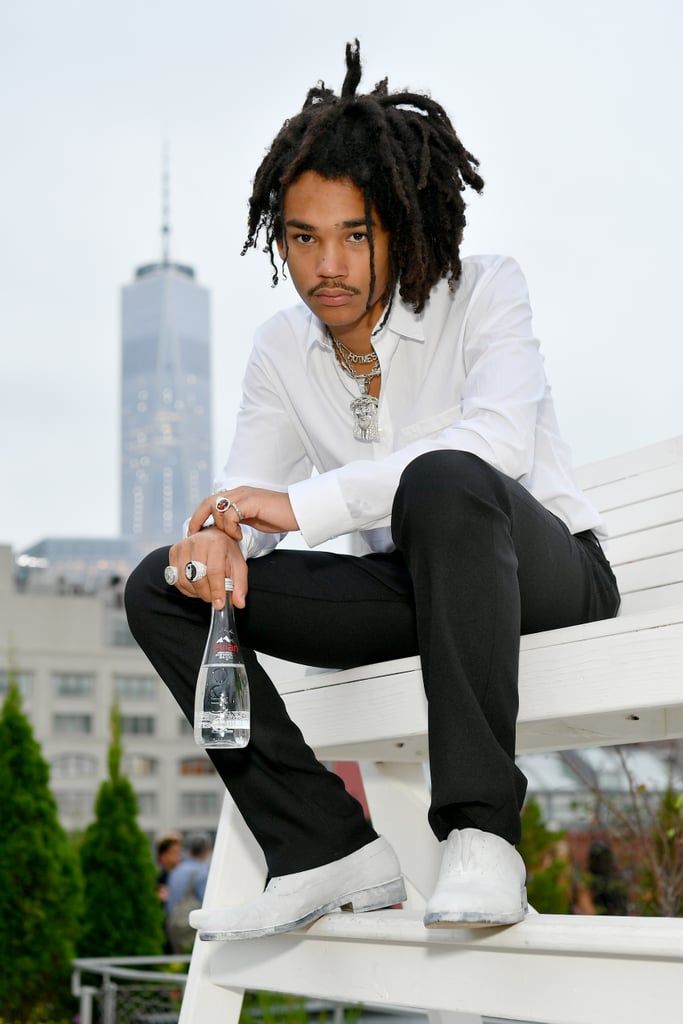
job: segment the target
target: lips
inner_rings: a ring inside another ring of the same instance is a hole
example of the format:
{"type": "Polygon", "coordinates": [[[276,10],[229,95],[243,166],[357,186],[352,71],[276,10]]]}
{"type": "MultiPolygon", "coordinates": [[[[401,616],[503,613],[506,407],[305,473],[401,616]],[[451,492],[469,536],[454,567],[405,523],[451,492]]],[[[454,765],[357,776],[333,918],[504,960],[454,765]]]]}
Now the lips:
{"type": "Polygon", "coordinates": [[[325,291],[317,291],[314,297],[324,305],[329,306],[337,306],[346,304],[354,298],[353,293],[346,291],[325,291]]]}

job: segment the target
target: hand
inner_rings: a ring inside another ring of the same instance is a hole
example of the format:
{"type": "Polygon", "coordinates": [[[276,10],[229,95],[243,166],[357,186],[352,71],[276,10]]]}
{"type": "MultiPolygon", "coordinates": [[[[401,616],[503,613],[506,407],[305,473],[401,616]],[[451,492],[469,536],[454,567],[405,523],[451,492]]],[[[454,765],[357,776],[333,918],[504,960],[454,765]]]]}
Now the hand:
{"type": "Polygon", "coordinates": [[[223,512],[216,511],[216,501],[220,498],[228,498],[242,515],[242,521],[263,532],[292,532],[299,528],[287,493],[246,486],[240,486],[210,496],[203,500],[193,514],[187,530],[191,535],[201,530],[203,524],[209,516],[213,516],[216,527],[228,536],[237,541],[242,537],[238,512],[232,507],[223,512]]]}
{"type": "Polygon", "coordinates": [[[188,597],[196,597],[213,604],[216,609],[224,608],[226,597],[224,581],[227,576],[233,579],[234,587],[232,598],[233,605],[238,608],[244,608],[248,585],[248,570],[238,542],[216,528],[209,527],[177,543],[170,549],[169,564],[178,568],[177,588],[188,597]],[[185,578],[185,565],[192,560],[207,564],[207,575],[204,579],[191,582],[185,578]]]}

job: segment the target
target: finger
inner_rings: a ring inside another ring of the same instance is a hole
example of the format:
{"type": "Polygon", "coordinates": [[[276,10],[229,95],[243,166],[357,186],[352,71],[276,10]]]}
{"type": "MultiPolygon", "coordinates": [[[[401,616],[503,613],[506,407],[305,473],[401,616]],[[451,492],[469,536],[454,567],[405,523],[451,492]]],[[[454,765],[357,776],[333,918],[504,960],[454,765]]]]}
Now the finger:
{"type": "MultiPolygon", "coordinates": [[[[229,571],[234,585],[232,598],[234,606],[238,608],[245,608],[246,598],[248,590],[248,568],[245,560],[240,550],[233,555],[229,568],[229,571]]],[[[226,567],[229,561],[226,558],[226,567]]]]}
{"type": "MultiPolygon", "coordinates": [[[[192,560],[199,561],[204,561],[202,554],[195,549],[189,539],[185,539],[175,546],[177,562],[175,563],[178,571],[178,579],[175,585],[185,596],[193,598],[200,597],[198,585],[187,580],[185,573],[185,567],[188,562],[192,560]]],[[[208,600],[208,591],[205,599],[208,600]]]]}
{"type": "Polygon", "coordinates": [[[239,542],[242,538],[239,516],[233,505],[221,511],[213,505],[212,510],[214,521],[217,527],[230,538],[239,542]]]}
{"type": "Polygon", "coordinates": [[[229,517],[226,515],[216,514],[214,517],[216,527],[229,538],[238,542],[242,539],[242,532],[237,520],[229,517]]]}
{"type": "Polygon", "coordinates": [[[230,515],[227,514],[224,516],[223,529],[227,536],[238,542],[242,539],[242,532],[237,514],[231,508],[230,515]]]}
{"type": "Polygon", "coordinates": [[[219,609],[224,607],[226,598],[225,583],[225,552],[216,545],[209,553],[209,560],[207,568],[207,577],[204,583],[208,583],[208,588],[210,592],[209,597],[214,608],[219,609]]]}
{"type": "Polygon", "coordinates": [[[188,534],[194,534],[200,531],[207,519],[214,511],[213,504],[213,496],[209,496],[202,501],[197,507],[192,516],[188,524],[188,534]]]}

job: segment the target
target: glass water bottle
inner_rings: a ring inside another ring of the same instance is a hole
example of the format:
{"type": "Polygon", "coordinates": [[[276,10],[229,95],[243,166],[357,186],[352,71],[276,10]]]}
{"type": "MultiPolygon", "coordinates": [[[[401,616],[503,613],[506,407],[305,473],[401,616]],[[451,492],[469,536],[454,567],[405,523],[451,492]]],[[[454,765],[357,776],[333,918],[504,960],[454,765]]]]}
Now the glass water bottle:
{"type": "Polygon", "coordinates": [[[243,748],[248,744],[250,733],[250,702],[248,681],[237,637],[231,595],[233,588],[233,579],[225,578],[226,602],[222,609],[213,608],[210,629],[196,684],[194,728],[195,743],[206,748],[243,748]]]}

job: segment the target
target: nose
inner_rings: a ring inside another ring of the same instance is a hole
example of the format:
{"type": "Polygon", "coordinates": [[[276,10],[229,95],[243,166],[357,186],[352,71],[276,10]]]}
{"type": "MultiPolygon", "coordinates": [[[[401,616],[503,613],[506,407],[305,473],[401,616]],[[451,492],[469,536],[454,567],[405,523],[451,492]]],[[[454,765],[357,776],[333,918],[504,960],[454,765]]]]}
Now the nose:
{"type": "Polygon", "coordinates": [[[348,271],[346,259],[343,247],[337,244],[329,244],[324,246],[321,252],[317,270],[319,276],[325,278],[342,278],[346,276],[348,271]]]}

